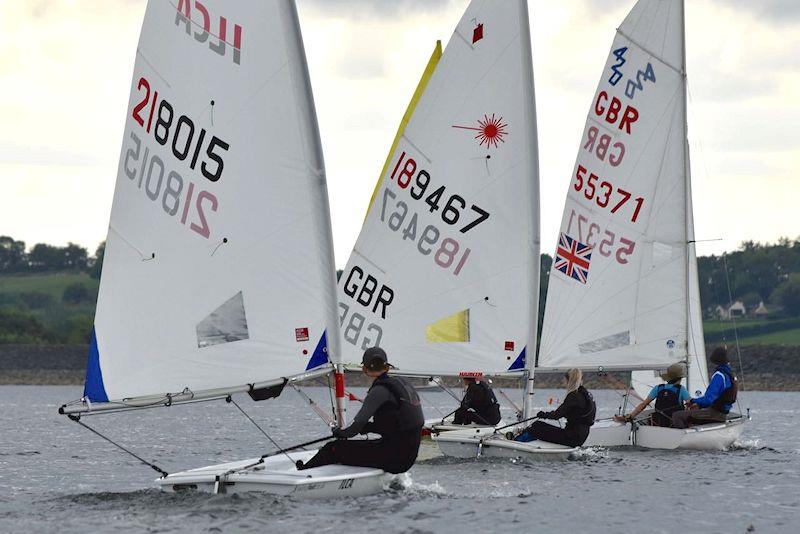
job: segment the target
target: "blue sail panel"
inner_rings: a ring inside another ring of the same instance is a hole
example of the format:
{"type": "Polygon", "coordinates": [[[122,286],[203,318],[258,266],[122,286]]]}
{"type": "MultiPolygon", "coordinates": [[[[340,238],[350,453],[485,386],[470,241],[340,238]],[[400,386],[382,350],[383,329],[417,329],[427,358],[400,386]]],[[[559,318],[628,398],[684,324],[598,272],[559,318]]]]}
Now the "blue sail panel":
{"type": "Polygon", "coordinates": [[[108,397],[104,387],[101,369],[99,359],[99,351],[97,343],[96,332],[93,327],[85,379],[84,396],[94,402],[108,402],[108,397]]]}
{"type": "Polygon", "coordinates": [[[519,370],[525,368],[526,356],[526,347],[523,347],[522,351],[508,369],[509,370],[519,370]]]}
{"type": "Polygon", "coordinates": [[[324,331],[307,365],[306,370],[311,370],[329,362],[327,350],[327,346],[326,331],[324,331]]]}

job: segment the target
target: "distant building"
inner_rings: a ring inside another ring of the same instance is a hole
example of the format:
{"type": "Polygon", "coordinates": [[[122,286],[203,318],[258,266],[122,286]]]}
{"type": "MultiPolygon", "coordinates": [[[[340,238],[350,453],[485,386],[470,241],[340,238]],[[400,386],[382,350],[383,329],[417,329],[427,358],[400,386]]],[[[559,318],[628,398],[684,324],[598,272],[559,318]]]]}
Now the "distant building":
{"type": "Polygon", "coordinates": [[[768,315],[769,313],[768,309],[765,306],[763,301],[760,301],[759,305],[752,312],[753,315],[757,317],[764,317],[768,315]]]}
{"type": "Polygon", "coordinates": [[[718,305],[715,310],[716,313],[720,319],[732,319],[744,317],[746,314],[746,308],[742,301],[737,300],[733,304],[726,308],[718,305]]]}

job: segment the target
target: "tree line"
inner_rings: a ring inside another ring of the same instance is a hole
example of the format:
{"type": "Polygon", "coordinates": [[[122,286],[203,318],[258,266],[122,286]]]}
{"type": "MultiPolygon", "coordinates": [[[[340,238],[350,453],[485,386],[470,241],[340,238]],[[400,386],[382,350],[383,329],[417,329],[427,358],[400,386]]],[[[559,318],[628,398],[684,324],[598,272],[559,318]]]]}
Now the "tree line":
{"type": "Polygon", "coordinates": [[[62,247],[41,243],[36,244],[28,250],[24,241],[18,240],[8,236],[0,236],[0,274],[44,273],[49,272],[78,271],[86,271],[94,278],[99,279],[102,266],[102,259],[106,242],[101,243],[96,250],[94,255],[90,256],[87,249],[74,243],[70,243],[62,247]]]}
{"type": "MultiPolygon", "coordinates": [[[[745,241],[736,251],[698,258],[698,267],[701,301],[706,315],[711,317],[716,306],[727,306],[740,299],[751,310],[761,302],[766,303],[773,317],[800,317],[800,237],[793,240],[784,237],[774,244],[745,241]]],[[[81,282],[67,284],[59,296],[38,291],[13,293],[0,291],[0,343],[87,343],[91,332],[96,294],[81,282]]],[[[41,244],[26,249],[25,243],[7,236],[0,236],[0,276],[73,272],[86,272],[91,278],[100,279],[105,243],[101,243],[92,256],[84,247],[71,243],[63,247],[41,244]]],[[[542,253],[540,266],[539,311],[540,328],[547,294],[548,277],[552,264],[552,257],[542,253]]]]}

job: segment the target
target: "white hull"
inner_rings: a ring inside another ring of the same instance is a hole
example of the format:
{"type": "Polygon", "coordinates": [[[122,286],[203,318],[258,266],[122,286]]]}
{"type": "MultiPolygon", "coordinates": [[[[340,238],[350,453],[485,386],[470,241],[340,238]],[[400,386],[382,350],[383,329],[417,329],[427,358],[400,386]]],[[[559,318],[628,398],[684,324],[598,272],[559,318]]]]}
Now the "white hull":
{"type": "Polygon", "coordinates": [[[566,459],[578,448],[565,446],[537,440],[530,442],[519,442],[507,439],[502,434],[493,434],[492,429],[488,428],[471,431],[455,431],[432,435],[432,439],[436,441],[443,455],[461,458],[469,458],[484,457],[560,460],[566,459]]]}
{"type": "Polygon", "coordinates": [[[618,423],[609,419],[600,420],[595,423],[584,446],[602,446],[609,447],[636,446],[645,448],[669,450],[676,449],[701,450],[724,450],[730,447],[740,435],[744,425],[748,418],[742,417],[722,423],[700,425],[685,429],[678,429],[645,425],[638,425],[632,433],[630,423],[618,423]]]}
{"type": "Polygon", "coordinates": [[[473,430],[482,431],[493,431],[496,426],[504,426],[507,424],[502,420],[500,421],[494,426],[490,425],[481,425],[473,423],[466,425],[459,425],[452,423],[452,417],[444,420],[440,418],[426,419],[423,428],[423,433],[428,433],[437,432],[437,433],[453,431],[473,430]]]}
{"type": "Polygon", "coordinates": [[[293,463],[297,460],[308,461],[317,451],[289,452],[292,462],[284,455],[275,456],[265,459],[263,464],[247,469],[242,469],[255,463],[259,459],[242,460],[174,473],[155,481],[164,491],[200,491],[212,493],[238,493],[256,491],[278,495],[290,495],[303,498],[325,498],[363,496],[381,492],[391,476],[380,469],[335,465],[329,465],[302,471],[298,471],[293,463]]]}

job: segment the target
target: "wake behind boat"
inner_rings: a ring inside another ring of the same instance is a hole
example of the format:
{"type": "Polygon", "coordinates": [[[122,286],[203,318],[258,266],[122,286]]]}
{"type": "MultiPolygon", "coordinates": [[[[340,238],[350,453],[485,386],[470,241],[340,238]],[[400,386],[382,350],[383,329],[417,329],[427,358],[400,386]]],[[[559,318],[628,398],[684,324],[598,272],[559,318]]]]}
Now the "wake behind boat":
{"type": "MultiPolygon", "coordinates": [[[[60,411],[87,428],[84,416],[193,402],[233,400],[231,396],[246,393],[256,402],[279,396],[287,383],[336,373],[336,418],[344,422],[344,380],[340,355],[331,231],[324,167],[312,95],[296,10],[292,1],[194,2],[149,1],[138,48],[110,222],[83,399],[62,406],[60,411]]],[[[384,472],[378,469],[336,466],[298,471],[290,459],[307,459],[313,451],[215,465],[169,475],[155,464],[136,458],[163,474],[157,484],[168,490],[194,489],[218,492],[259,491],[322,497],[380,492],[384,472]]]]}

